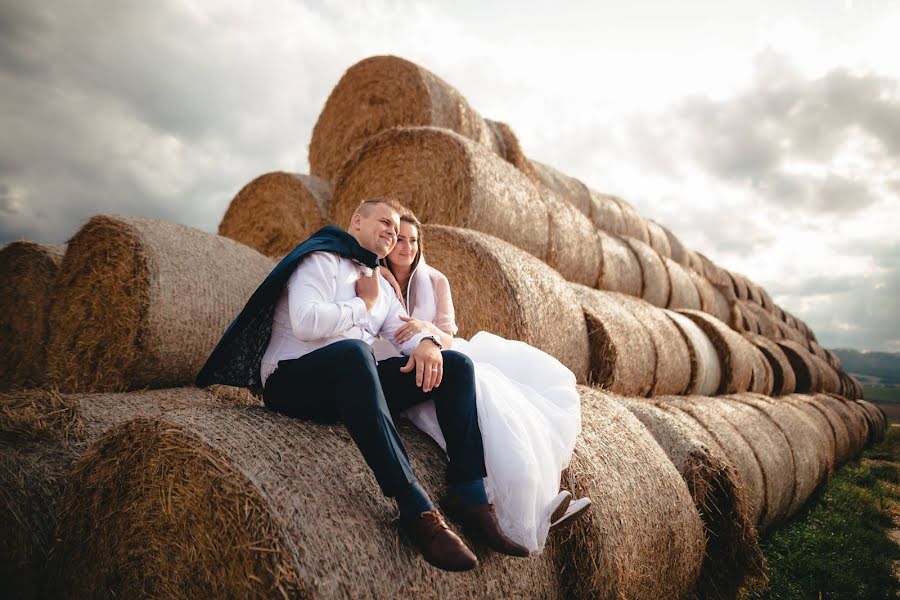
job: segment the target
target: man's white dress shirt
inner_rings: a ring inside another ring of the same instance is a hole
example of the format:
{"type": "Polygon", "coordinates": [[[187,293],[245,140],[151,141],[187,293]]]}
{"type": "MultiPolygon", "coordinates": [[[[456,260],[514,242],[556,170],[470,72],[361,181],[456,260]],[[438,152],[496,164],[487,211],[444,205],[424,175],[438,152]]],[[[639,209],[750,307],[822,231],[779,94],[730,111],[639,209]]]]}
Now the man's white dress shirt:
{"type": "Polygon", "coordinates": [[[432,335],[426,332],[416,334],[401,345],[394,341],[394,333],[405,323],[398,317],[407,315],[392,286],[379,275],[379,296],[373,308],[367,312],[365,302],[356,295],[355,284],[360,277],[370,275],[372,270],[354,261],[329,252],[314,252],[303,259],[289,278],[275,308],[271,338],[261,363],[260,373],[263,384],[277,367],[279,361],[297,358],[335,342],[346,339],[359,339],[371,345],[378,335],[390,342],[404,355],[409,355],[421,341],[432,335]]]}

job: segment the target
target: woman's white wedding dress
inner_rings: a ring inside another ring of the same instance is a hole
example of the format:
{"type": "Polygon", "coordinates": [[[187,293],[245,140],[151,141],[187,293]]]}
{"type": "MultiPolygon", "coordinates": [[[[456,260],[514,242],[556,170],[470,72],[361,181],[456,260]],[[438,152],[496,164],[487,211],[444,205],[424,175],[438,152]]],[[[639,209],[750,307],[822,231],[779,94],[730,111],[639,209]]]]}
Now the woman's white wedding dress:
{"type": "MultiPolygon", "coordinates": [[[[494,504],[499,523],[507,536],[535,552],[543,550],[550,523],[549,505],[559,492],[560,473],[567,466],[581,427],[580,401],[574,374],[555,358],[527,344],[481,331],[468,340],[454,338],[452,349],[470,356],[475,366],[478,414],[487,474],[485,482],[489,500],[494,504]]],[[[456,331],[449,287],[444,276],[421,261],[409,284],[412,314],[415,318],[435,323],[444,330],[456,331]]],[[[446,450],[446,444],[438,422],[433,402],[427,401],[406,411],[406,416],[446,450]]],[[[383,359],[390,344],[376,344],[376,356],[383,359]]]]}

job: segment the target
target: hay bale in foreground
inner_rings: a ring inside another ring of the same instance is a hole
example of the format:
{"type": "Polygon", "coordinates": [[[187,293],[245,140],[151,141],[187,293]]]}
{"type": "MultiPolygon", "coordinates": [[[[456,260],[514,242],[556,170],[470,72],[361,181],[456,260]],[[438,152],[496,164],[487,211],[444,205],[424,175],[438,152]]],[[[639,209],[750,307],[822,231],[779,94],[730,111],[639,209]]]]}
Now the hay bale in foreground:
{"type": "Polygon", "coordinates": [[[175,223],[141,217],[95,216],[70,240],[58,277],[58,288],[50,308],[47,359],[50,382],[64,391],[118,391],[129,389],[170,387],[192,382],[218,340],[250,296],[275,265],[275,261],[238,242],[175,223]]]}
{"type": "Polygon", "coordinates": [[[582,387],[582,431],[563,482],[576,497],[589,496],[593,501],[592,509],[573,527],[561,546],[565,560],[560,571],[560,581],[567,586],[566,597],[648,599],[685,597],[694,590],[702,567],[705,543],[702,521],[683,479],[651,435],[629,411],[615,401],[615,396],[582,387]]]}
{"type": "MultiPolygon", "coordinates": [[[[469,598],[485,594],[496,597],[560,598],[552,542],[541,556],[519,561],[473,546],[481,561],[478,570],[452,574],[432,567],[422,560],[392,521],[396,511],[391,501],[381,495],[374,478],[345,428],[291,419],[260,408],[219,410],[195,409],[170,414],[160,419],[138,419],[112,430],[94,444],[73,469],[73,493],[66,496],[54,556],[64,557],[52,566],[53,590],[63,597],[126,596],[135,589],[151,597],[312,598],[351,597],[396,598],[424,594],[450,598],[469,598]]],[[[399,427],[419,482],[437,499],[443,494],[447,462],[436,444],[406,423],[399,427]]]]}
{"type": "Polygon", "coordinates": [[[870,439],[870,443],[875,444],[879,443],[884,440],[888,425],[886,415],[879,407],[872,403],[865,400],[855,400],[866,412],[869,421],[870,439]]]}
{"type": "Polygon", "coordinates": [[[238,241],[267,256],[281,258],[316,231],[330,222],[328,217],[331,194],[330,183],[313,176],[283,172],[272,172],[261,175],[245,185],[230,203],[218,227],[219,235],[238,241]]]}
{"type": "Polygon", "coordinates": [[[734,395],[727,397],[744,403],[765,414],[776,424],[783,434],[789,446],[796,474],[793,497],[787,512],[788,516],[796,514],[813,493],[826,479],[833,467],[833,462],[828,459],[828,439],[815,423],[809,420],[806,414],[789,403],[783,402],[758,394],[747,393],[734,395]]]}
{"type": "Polygon", "coordinates": [[[612,234],[619,235],[623,235],[626,230],[625,220],[620,203],[612,196],[589,189],[592,203],[591,218],[593,224],[597,228],[612,234]]]}
{"type": "Polygon", "coordinates": [[[735,598],[740,590],[765,579],[765,562],[758,545],[758,538],[749,514],[744,489],[734,468],[721,450],[717,451],[704,444],[679,419],[654,402],[622,399],[621,403],[645,426],[672,462],[685,481],[707,530],[707,541],[703,567],[698,581],[697,594],[699,598],[735,598]]]}
{"type": "Polygon", "coordinates": [[[550,230],[548,207],[539,190],[524,174],[482,146],[452,131],[430,127],[390,129],[368,139],[344,165],[334,182],[332,201],[332,219],[337,223],[347,223],[361,200],[371,197],[386,196],[394,198],[411,210],[424,223],[447,225],[477,230],[503,239],[543,260],[547,258],[550,230]]]}
{"type": "Polygon", "coordinates": [[[610,293],[591,289],[577,284],[570,284],[581,305],[586,322],[590,343],[590,382],[594,385],[622,395],[635,396],[647,396],[652,391],[656,369],[656,352],[652,339],[636,317],[616,300],[610,293]]]}
{"type": "Polygon", "coordinates": [[[529,254],[499,239],[473,231],[435,225],[425,225],[424,232],[428,262],[447,276],[452,289],[460,336],[467,338],[482,330],[528,343],[554,356],[573,371],[579,382],[588,381],[591,353],[585,321],[580,302],[560,275],[529,254]]]}
{"type": "Polygon", "coordinates": [[[811,353],[798,343],[787,339],[780,339],[775,342],[786,356],[795,375],[796,384],[794,389],[799,393],[814,393],[821,390],[818,367],[813,361],[811,353]]]}
{"type": "Polygon", "coordinates": [[[738,334],[722,322],[703,312],[695,310],[682,310],[677,311],[690,319],[701,328],[713,344],[717,352],[722,369],[722,377],[717,393],[735,393],[747,391],[752,377],[752,346],[738,334]]]}
{"type": "Polygon", "coordinates": [[[665,267],[668,274],[671,286],[668,300],[667,307],[674,310],[681,309],[700,310],[702,306],[700,295],[694,282],[687,272],[682,266],[670,259],[666,258],[664,260],[665,267]]]}
{"type": "Polygon", "coordinates": [[[598,230],[597,236],[601,253],[601,270],[597,285],[597,289],[623,293],[641,298],[643,279],[641,264],[633,249],[621,237],[598,230]]]}
{"type": "Polygon", "coordinates": [[[0,280],[3,286],[3,293],[0,297],[0,359],[0,390],[16,388],[38,387],[46,380],[46,364],[47,316],[54,284],[62,261],[64,247],[47,245],[24,241],[15,241],[0,249],[0,280]]]}
{"type": "Polygon", "coordinates": [[[686,397],[678,396],[657,397],[660,406],[678,418],[702,441],[711,447],[719,448],[735,468],[746,495],[748,509],[752,523],[758,527],[766,514],[767,506],[767,495],[766,482],[759,460],[744,434],[721,415],[715,403],[709,401],[708,397],[696,396],[686,397]]]}
{"type": "Polygon", "coordinates": [[[631,249],[637,257],[641,267],[642,283],[640,297],[657,307],[666,307],[670,294],[670,287],[669,276],[662,258],[653,248],[639,240],[627,236],[622,238],[631,249]]]}
{"type": "MultiPolygon", "coordinates": [[[[374,56],[358,62],[346,71],[329,96],[313,130],[309,150],[311,174],[334,183],[342,166],[368,138],[393,127],[432,126],[451,130],[477,143],[506,160],[502,153],[513,149],[498,136],[498,132],[452,86],[429,71],[407,60],[393,56],[374,56]]],[[[525,172],[531,170],[527,160],[513,152],[507,159],[511,161],[525,161],[513,165],[525,172]]]]}
{"type": "Polygon", "coordinates": [[[692,369],[691,354],[687,342],[678,328],[663,310],[656,307],[643,300],[623,294],[605,293],[610,300],[617,301],[624,307],[643,325],[653,344],[656,357],[653,384],[650,396],[688,393],[692,383],[692,369]]]}
{"type": "Polygon", "coordinates": [[[52,540],[68,469],[90,442],[98,438],[108,428],[139,416],[158,416],[170,411],[199,405],[216,406],[233,404],[233,400],[223,400],[208,392],[194,388],[175,389],[121,394],[84,394],[62,395],[52,390],[28,390],[0,395],[0,573],[10,597],[30,597],[36,595],[52,540]]]}
{"type": "Polygon", "coordinates": [[[718,355],[714,346],[707,335],[690,319],[674,311],[665,310],[665,314],[675,323],[687,343],[691,364],[691,381],[686,395],[712,395],[716,393],[721,382],[722,372],[718,355]]]}
{"type": "Polygon", "coordinates": [[[569,203],[587,217],[591,219],[592,213],[593,201],[591,192],[585,184],[576,178],[567,175],[548,165],[532,160],[531,164],[541,184],[554,193],[561,199],[569,203]]]}
{"type": "Polygon", "coordinates": [[[773,341],[757,334],[745,333],[744,337],[758,348],[768,362],[772,372],[772,388],[771,395],[778,396],[794,393],[796,382],[794,372],[787,357],[782,349],[773,341]]]}
{"type": "Polygon", "coordinates": [[[661,257],[672,258],[672,251],[667,234],[663,227],[654,221],[649,219],[645,219],[649,238],[649,244],[661,257]]]}

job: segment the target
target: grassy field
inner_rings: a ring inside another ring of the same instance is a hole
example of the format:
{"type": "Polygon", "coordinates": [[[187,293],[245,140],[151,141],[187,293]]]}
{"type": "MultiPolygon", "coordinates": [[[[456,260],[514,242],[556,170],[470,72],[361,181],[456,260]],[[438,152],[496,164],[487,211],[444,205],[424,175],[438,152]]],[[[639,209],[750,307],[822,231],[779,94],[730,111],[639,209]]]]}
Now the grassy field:
{"type": "Polygon", "coordinates": [[[879,403],[900,403],[900,386],[893,386],[871,385],[863,384],[863,388],[864,398],[870,402],[879,403]]]}
{"type": "Polygon", "coordinates": [[[769,566],[769,588],[745,593],[745,600],[778,600],[811,599],[873,600],[899,597],[900,589],[895,573],[900,560],[900,547],[889,537],[900,524],[900,427],[891,427],[884,442],[864,452],[860,461],[846,465],[835,474],[829,484],[817,494],[795,518],[768,534],[761,544],[769,566]]]}

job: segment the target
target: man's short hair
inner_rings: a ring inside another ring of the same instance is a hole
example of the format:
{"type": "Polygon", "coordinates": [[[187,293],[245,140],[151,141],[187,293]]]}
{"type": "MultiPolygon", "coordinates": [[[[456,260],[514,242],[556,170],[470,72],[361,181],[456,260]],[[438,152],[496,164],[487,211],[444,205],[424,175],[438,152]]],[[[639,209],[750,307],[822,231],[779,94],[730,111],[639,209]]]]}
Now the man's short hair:
{"type": "Polygon", "coordinates": [[[408,209],[394,199],[386,197],[374,197],[363,200],[359,205],[354,212],[354,215],[358,213],[364,216],[369,216],[373,207],[379,204],[387,205],[400,215],[403,215],[409,213],[408,209]]]}

